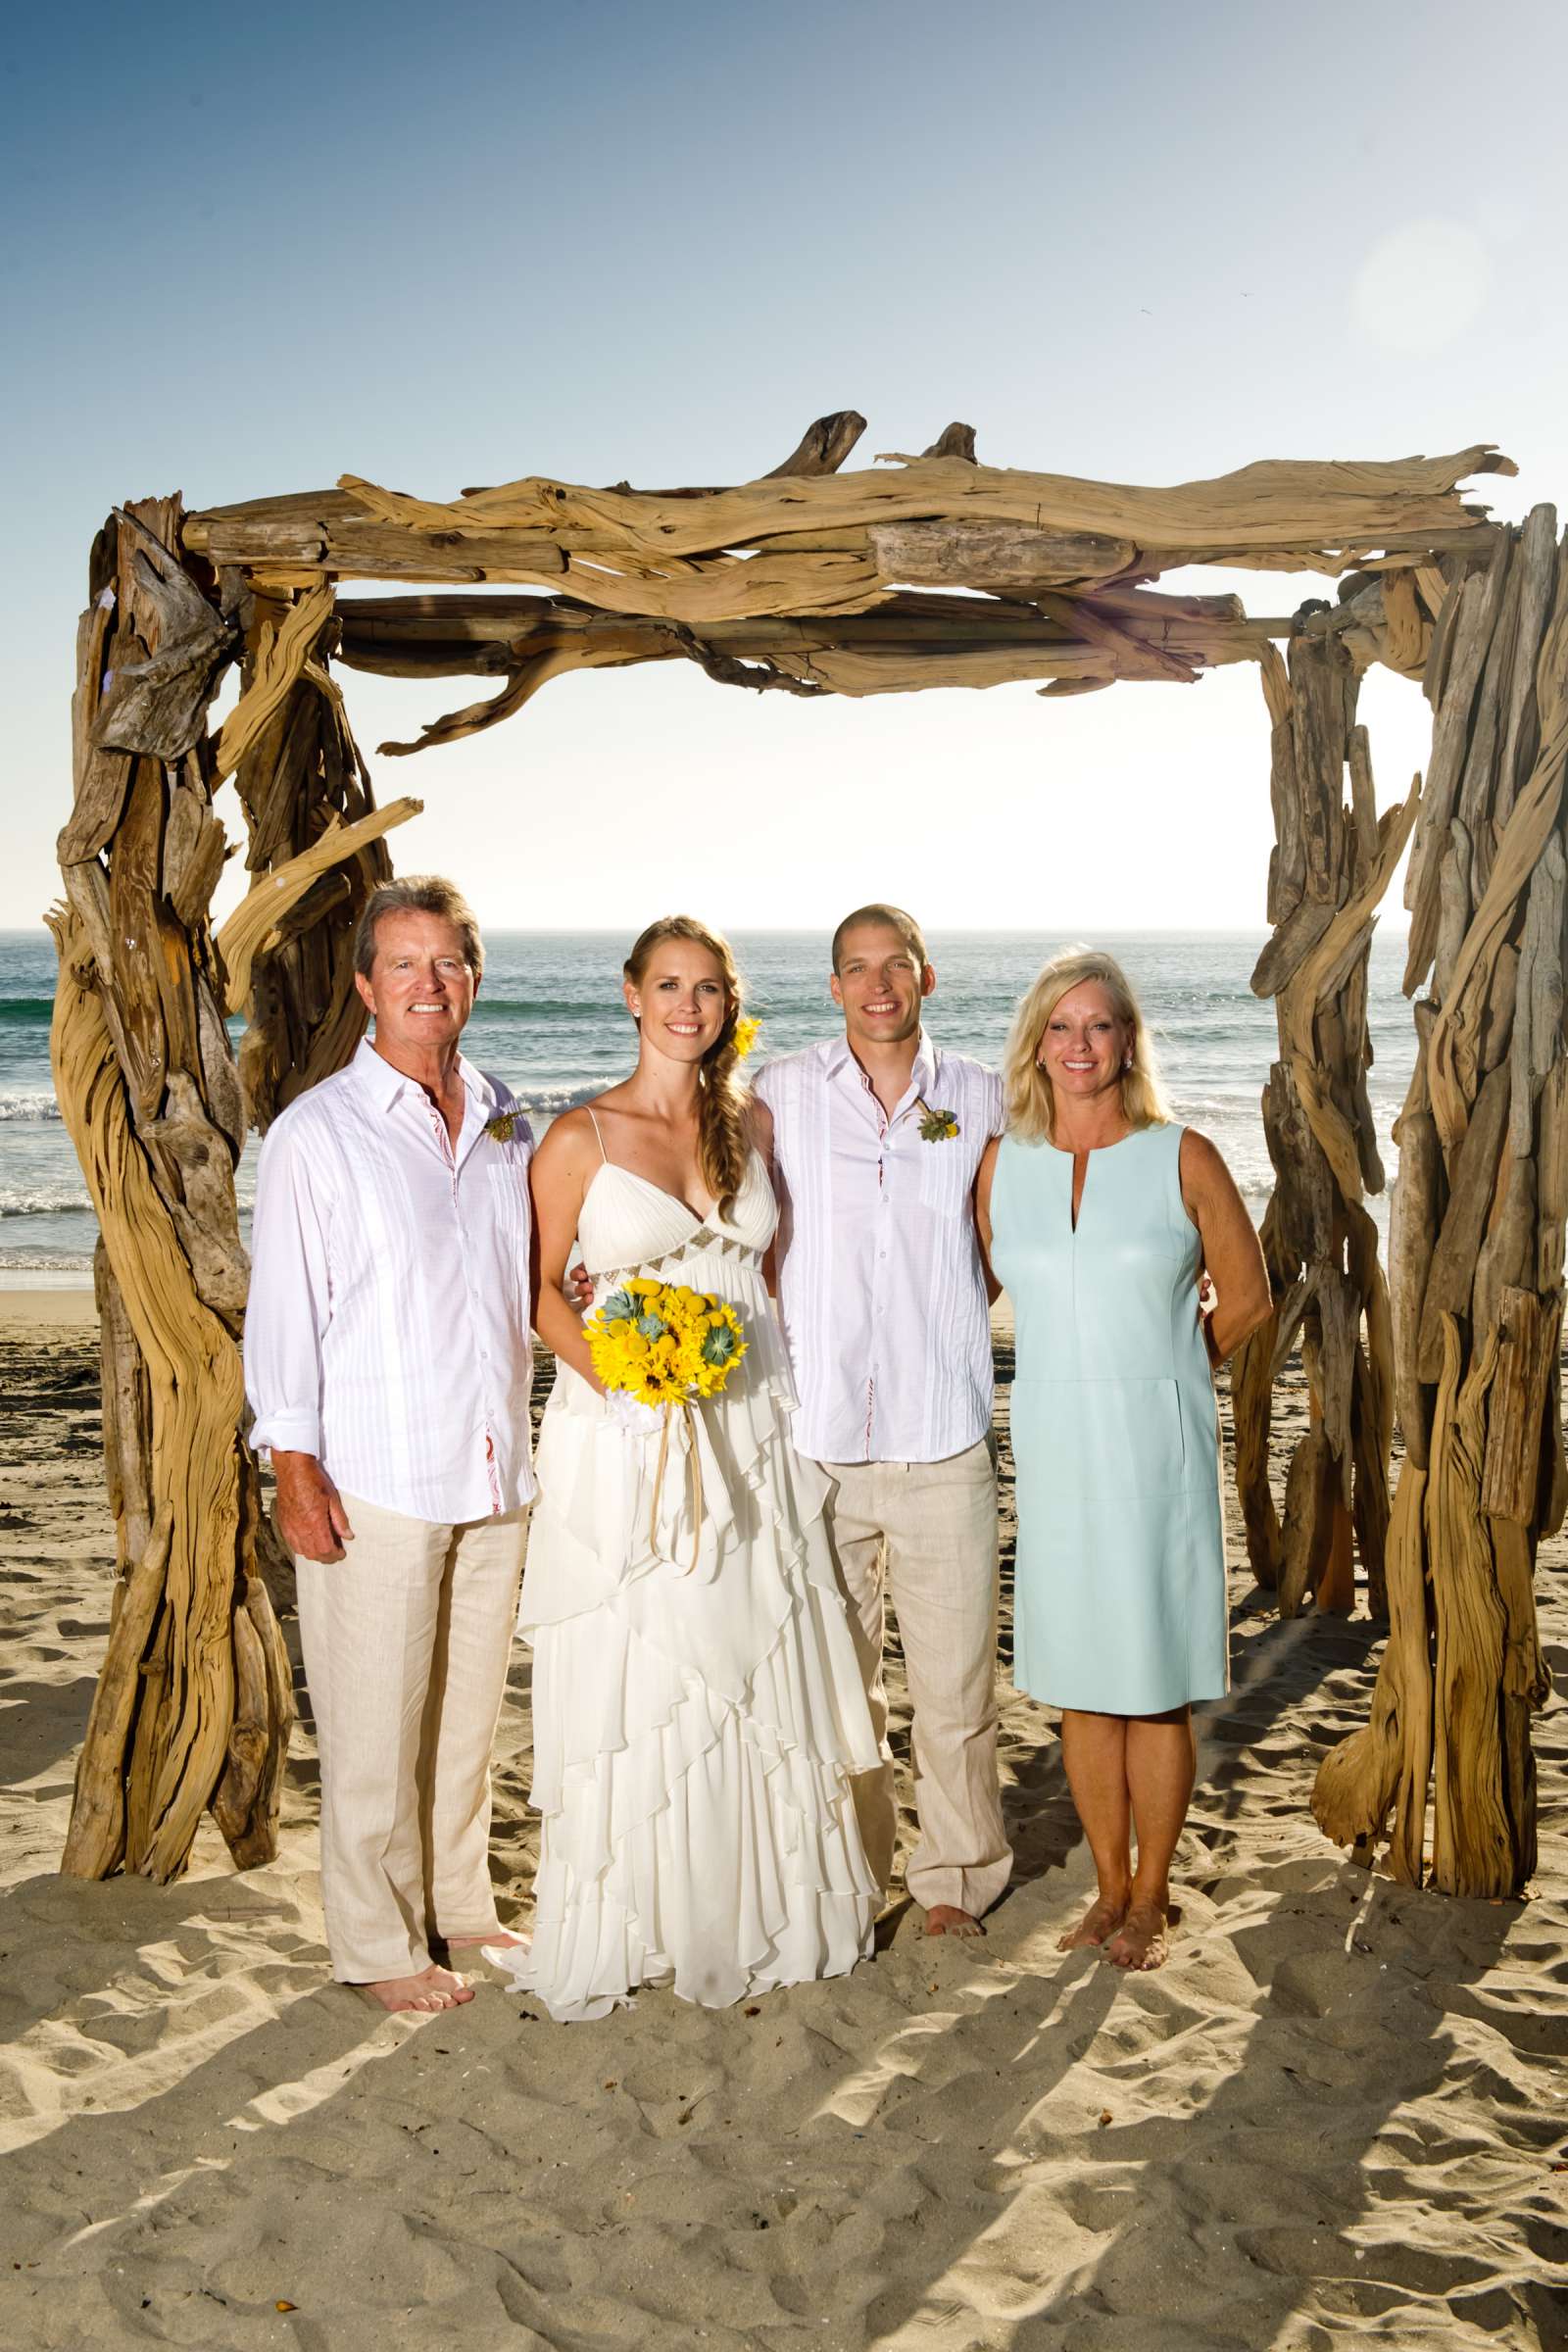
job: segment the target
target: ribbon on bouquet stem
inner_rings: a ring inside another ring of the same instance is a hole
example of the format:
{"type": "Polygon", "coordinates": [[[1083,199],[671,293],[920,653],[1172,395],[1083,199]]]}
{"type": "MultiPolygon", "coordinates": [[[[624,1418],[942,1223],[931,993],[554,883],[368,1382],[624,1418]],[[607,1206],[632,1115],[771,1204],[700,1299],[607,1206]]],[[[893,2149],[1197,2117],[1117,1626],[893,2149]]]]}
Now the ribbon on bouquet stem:
{"type": "Polygon", "coordinates": [[[659,1511],[662,1481],[667,1459],[672,1416],[678,1412],[685,1416],[688,1441],[688,1459],[694,1534],[693,1559],[685,1573],[695,1570],[700,1559],[704,1510],[702,1474],[696,1425],[690,1400],[684,1399],[665,1401],[658,1463],[654,1481],[649,1529],[650,1547],[657,1551],[659,1511]]]}

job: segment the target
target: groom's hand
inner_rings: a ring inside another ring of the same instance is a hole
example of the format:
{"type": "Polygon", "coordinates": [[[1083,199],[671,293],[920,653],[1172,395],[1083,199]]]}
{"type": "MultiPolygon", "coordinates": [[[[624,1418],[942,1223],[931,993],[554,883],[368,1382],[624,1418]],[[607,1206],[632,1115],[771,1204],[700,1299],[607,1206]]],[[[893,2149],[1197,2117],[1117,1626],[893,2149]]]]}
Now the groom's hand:
{"type": "Polygon", "coordinates": [[[315,1456],[302,1452],[273,1449],[272,1462],[276,1486],[274,1520],[280,1537],[289,1552],[325,1565],[345,1558],[344,1544],[353,1541],[353,1531],[337,1489],[315,1456]]]}
{"type": "Polygon", "coordinates": [[[568,1301],[580,1313],[586,1313],[594,1301],[594,1284],[583,1263],[579,1262],[570,1268],[563,1285],[564,1292],[568,1301]]]}

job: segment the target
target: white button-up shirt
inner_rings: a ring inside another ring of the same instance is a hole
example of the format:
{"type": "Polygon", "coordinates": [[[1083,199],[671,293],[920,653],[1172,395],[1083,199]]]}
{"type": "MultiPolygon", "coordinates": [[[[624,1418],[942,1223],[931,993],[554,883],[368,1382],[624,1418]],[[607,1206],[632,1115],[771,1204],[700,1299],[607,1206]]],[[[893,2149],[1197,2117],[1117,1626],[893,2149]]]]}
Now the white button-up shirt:
{"type": "Polygon", "coordinates": [[[991,1424],[994,1381],[986,1287],[971,1204],[979,1158],[1003,1119],[1001,1080],[977,1061],[939,1052],[922,1036],[908,1088],[889,1119],[843,1037],[772,1062],[760,1072],[756,1088],[774,1119],[776,1185],[780,1200],[780,1308],[800,1400],[792,1434],[800,1452],[826,1462],[933,1461],[947,1458],[977,1443],[991,1424]],[[958,1135],[929,1143],[919,1133],[925,1110],[954,1112],[958,1135]]]}
{"type": "Polygon", "coordinates": [[[528,1411],[531,1381],[529,1128],[508,1088],[459,1057],[466,1106],[455,1151],[440,1113],[421,1087],[396,1070],[364,1041],[350,1066],[299,1097],[270,1128],[260,1152],[244,1355],[255,1446],[315,1454],[340,1490],[413,1518],[438,1524],[466,1522],[517,1508],[533,1496],[528,1411]],[[486,1132],[497,1114],[513,1115],[508,1140],[486,1132]]]}

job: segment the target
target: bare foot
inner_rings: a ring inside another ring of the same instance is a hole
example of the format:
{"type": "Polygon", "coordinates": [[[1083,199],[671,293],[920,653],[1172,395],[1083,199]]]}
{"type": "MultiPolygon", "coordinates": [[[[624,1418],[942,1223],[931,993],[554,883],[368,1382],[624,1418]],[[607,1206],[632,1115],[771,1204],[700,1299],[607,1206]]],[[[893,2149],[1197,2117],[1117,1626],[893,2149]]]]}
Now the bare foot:
{"type": "Polygon", "coordinates": [[[474,1999],[473,1990],[452,1972],[433,1964],[416,1975],[365,1983],[357,1987],[368,2001],[388,2011],[432,2013],[447,2010],[474,1999]]]}
{"type": "Polygon", "coordinates": [[[1102,1945],[1121,1926],[1127,1915],[1127,1898],[1116,1899],[1100,1895],[1075,1926],[1064,1933],[1057,1940],[1057,1950],[1066,1951],[1088,1945],[1102,1945]]]}
{"type": "Polygon", "coordinates": [[[926,1910],[923,1933],[929,1936],[949,1936],[959,1939],[971,1939],[984,1936],[985,1930],[980,1920],[958,1907],[939,1903],[926,1910]]]}
{"type": "Polygon", "coordinates": [[[1117,1967],[1131,1971],[1152,1971],[1163,1965],[1169,1953],[1168,1928],[1169,1918],[1167,1906],[1161,1903],[1138,1902],[1131,1906],[1119,1931],[1105,1947],[1105,1958],[1117,1967]]]}
{"type": "Polygon", "coordinates": [[[448,1950],[477,1947],[515,1949],[524,1953],[531,1950],[531,1935],[498,1929],[484,1935],[449,1937],[445,1939],[448,1950]]]}

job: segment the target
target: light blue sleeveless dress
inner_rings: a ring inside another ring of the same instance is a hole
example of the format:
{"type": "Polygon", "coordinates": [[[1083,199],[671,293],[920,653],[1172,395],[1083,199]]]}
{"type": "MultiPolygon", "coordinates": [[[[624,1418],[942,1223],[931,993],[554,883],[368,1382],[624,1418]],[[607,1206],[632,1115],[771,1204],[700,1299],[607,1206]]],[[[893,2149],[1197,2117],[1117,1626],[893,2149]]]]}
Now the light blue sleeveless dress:
{"type": "Polygon", "coordinates": [[[1050,1145],[1002,1140],[992,1189],[993,1266],[1016,1312],[1016,1371],[1010,1406],[1018,1521],[1015,1580],[1014,1683],[1034,1697],[1061,1707],[1124,1715],[1153,1715],[1229,1690],[1225,1574],[1216,1402],[1197,1306],[1201,1246],[1180,1193],[1178,1125],[1148,1127],[1089,1155],[1076,1232],[1071,1217],[1073,1155],[1050,1145]]]}

